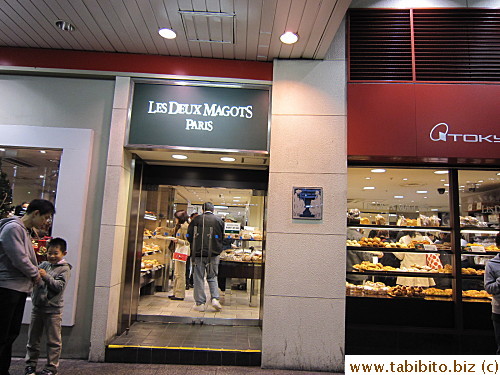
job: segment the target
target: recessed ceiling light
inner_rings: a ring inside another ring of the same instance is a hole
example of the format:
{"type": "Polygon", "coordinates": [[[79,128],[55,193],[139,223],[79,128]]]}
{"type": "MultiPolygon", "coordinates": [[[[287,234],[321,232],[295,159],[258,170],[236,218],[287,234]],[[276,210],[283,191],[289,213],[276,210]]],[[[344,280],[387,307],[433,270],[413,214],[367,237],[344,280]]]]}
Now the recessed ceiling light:
{"type": "Polygon", "coordinates": [[[292,32],[288,31],[289,32],[286,32],[280,36],[280,41],[285,44],[293,44],[297,42],[299,38],[298,35],[292,32]]]}
{"type": "Polygon", "coordinates": [[[425,196],[424,195],[424,199],[427,199],[429,197],[425,196]]]}
{"type": "Polygon", "coordinates": [[[365,177],[366,180],[370,180],[372,178],[370,177],[365,177]]]}
{"type": "Polygon", "coordinates": [[[434,209],[431,209],[431,211],[438,211],[440,210],[436,208],[432,208],[434,209]]]}
{"type": "Polygon", "coordinates": [[[405,197],[403,196],[394,196],[394,198],[398,199],[402,199],[405,197]]]}
{"type": "Polygon", "coordinates": [[[171,158],[178,159],[185,159],[189,158],[185,155],[175,154],[171,156],[173,157],[171,158]]]}
{"type": "Polygon", "coordinates": [[[176,33],[172,30],[168,28],[163,28],[158,30],[159,35],[166,39],[175,39],[176,37],[176,33]]]}
{"type": "Polygon", "coordinates": [[[240,200],[234,199],[233,198],[233,202],[240,202],[240,200]]]}
{"type": "Polygon", "coordinates": [[[39,176],[40,178],[44,178],[44,176],[42,175],[39,176]]]}
{"type": "Polygon", "coordinates": [[[446,174],[449,172],[447,171],[440,170],[438,171],[434,171],[434,174],[446,174]]]}
{"type": "Polygon", "coordinates": [[[484,182],[484,180],[480,180],[477,182],[482,183],[484,182]]]}
{"type": "Polygon", "coordinates": [[[0,152],[1,150],[2,152],[6,150],[4,148],[0,148],[0,152]]]}
{"type": "Polygon", "coordinates": [[[46,152],[47,151],[41,150],[40,149],[40,153],[45,154],[46,152]]]}
{"type": "Polygon", "coordinates": [[[387,171],[384,169],[372,169],[371,172],[374,173],[384,173],[387,171]]]}
{"type": "Polygon", "coordinates": [[[401,180],[406,181],[408,180],[408,178],[404,178],[401,180]]]}
{"type": "Polygon", "coordinates": [[[429,192],[425,190],[418,190],[420,191],[416,191],[416,193],[421,194],[425,194],[429,192]]]}
{"type": "Polygon", "coordinates": [[[221,157],[220,160],[226,162],[232,162],[236,160],[235,158],[231,157],[221,157]]]}
{"type": "Polygon", "coordinates": [[[449,185],[450,184],[447,183],[443,184],[444,186],[448,187],[449,185]]]}
{"type": "Polygon", "coordinates": [[[500,176],[500,172],[495,175],[500,176]]]}
{"type": "Polygon", "coordinates": [[[242,197],[236,196],[235,195],[234,199],[240,199],[242,197]]]}
{"type": "Polygon", "coordinates": [[[374,190],[375,188],[376,187],[367,186],[362,188],[365,190],[374,190]]]}
{"type": "Polygon", "coordinates": [[[55,23],[56,27],[64,31],[68,31],[71,32],[76,30],[75,26],[70,23],[70,22],[62,20],[57,20],[55,23]]]}
{"type": "Polygon", "coordinates": [[[444,179],[439,180],[442,182],[443,182],[447,181],[444,179]]]}

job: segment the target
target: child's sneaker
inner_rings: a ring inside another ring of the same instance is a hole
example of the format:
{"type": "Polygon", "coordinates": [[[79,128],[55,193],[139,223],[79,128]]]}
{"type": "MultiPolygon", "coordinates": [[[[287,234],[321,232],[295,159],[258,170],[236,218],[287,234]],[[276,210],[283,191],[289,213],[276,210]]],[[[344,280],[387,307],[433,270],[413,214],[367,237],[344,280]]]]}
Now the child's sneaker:
{"type": "Polygon", "coordinates": [[[25,369],[25,375],[35,375],[36,373],[36,368],[32,366],[26,366],[25,369]]]}
{"type": "Polygon", "coordinates": [[[43,369],[40,373],[40,375],[55,375],[56,373],[48,369],[43,369]]]}

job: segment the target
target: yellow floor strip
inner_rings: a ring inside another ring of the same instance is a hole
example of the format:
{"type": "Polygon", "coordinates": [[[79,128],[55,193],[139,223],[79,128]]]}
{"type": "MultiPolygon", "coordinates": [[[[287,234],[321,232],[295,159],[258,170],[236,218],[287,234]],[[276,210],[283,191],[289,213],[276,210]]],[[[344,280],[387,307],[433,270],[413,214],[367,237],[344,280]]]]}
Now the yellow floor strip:
{"type": "Polygon", "coordinates": [[[208,348],[186,347],[170,347],[152,346],[130,345],[108,345],[108,348],[113,349],[134,348],[157,349],[167,349],[188,350],[211,351],[218,351],[241,352],[249,352],[260,353],[262,350],[255,350],[247,349],[249,350],[238,349],[234,349],[212,348],[208,348]]]}

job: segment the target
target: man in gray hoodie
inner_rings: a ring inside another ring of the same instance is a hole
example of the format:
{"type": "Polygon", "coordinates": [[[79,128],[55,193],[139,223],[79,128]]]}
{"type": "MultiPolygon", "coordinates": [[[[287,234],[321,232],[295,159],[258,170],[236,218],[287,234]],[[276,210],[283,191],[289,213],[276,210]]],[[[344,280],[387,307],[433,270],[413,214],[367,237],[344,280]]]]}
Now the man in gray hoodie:
{"type": "Polygon", "coordinates": [[[22,218],[14,217],[0,220],[0,300],[3,306],[0,316],[0,375],[8,375],[11,361],[12,345],[19,334],[22,322],[24,308],[27,296],[31,293],[34,284],[40,282],[40,274],[37,264],[36,255],[31,241],[30,230],[34,228],[40,228],[46,224],[55,212],[54,205],[49,201],[41,199],[34,199],[26,209],[26,213],[22,218]]]}
{"type": "MultiPolygon", "coordinates": [[[[500,354],[500,254],[498,254],[486,264],[484,279],[485,290],[489,293],[493,295],[492,304],[492,318],[497,348],[496,355],[500,354]]],[[[496,246],[500,248],[500,232],[496,236],[496,246]]]]}

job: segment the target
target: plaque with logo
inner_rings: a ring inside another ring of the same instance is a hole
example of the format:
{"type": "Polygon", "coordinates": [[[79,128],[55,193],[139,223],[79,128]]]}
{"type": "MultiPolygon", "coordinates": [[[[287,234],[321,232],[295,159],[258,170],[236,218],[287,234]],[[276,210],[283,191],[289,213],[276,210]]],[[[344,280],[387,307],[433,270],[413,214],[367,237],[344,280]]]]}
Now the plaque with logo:
{"type": "Polygon", "coordinates": [[[265,88],[248,88],[185,86],[167,84],[135,83],[129,130],[128,146],[134,147],[153,148],[157,146],[179,146],[208,149],[263,151],[268,151],[268,135],[269,89],[265,88]]]}
{"type": "Polygon", "coordinates": [[[322,220],[323,204],[323,189],[314,187],[293,187],[292,208],[292,219],[322,220]]]}

